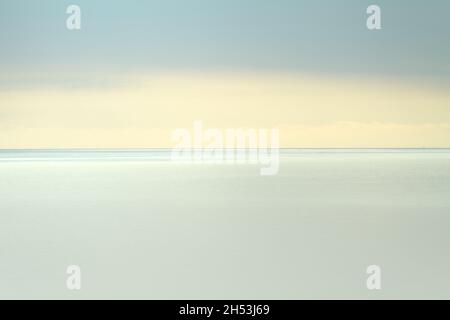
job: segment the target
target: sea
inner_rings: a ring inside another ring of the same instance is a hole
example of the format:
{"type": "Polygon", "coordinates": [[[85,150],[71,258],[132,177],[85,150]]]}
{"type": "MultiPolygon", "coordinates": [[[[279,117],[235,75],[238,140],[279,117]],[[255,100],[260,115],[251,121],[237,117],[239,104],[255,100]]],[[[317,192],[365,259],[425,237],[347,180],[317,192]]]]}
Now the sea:
{"type": "Polygon", "coordinates": [[[68,150],[0,150],[0,299],[450,299],[450,149],[281,149],[278,174],[261,176],[259,164],[174,163],[167,149],[97,150],[72,149],[68,150]],[[71,277],[69,266],[79,266],[80,290],[72,290],[68,282],[71,277]],[[377,266],[379,287],[371,288],[367,281],[371,279],[370,266],[377,266]]]}

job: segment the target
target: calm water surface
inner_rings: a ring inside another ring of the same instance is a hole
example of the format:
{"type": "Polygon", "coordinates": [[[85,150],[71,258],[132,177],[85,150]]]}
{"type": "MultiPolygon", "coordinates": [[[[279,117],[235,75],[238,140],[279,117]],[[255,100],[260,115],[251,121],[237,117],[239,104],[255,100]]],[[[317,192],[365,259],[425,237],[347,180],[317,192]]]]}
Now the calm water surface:
{"type": "Polygon", "coordinates": [[[67,152],[48,151],[0,151],[0,298],[51,298],[70,299],[89,298],[220,299],[382,298],[450,298],[450,150],[362,150],[290,150],[282,152],[279,175],[260,177],[258,165],[208,165],[171,163],[164,151],[92,152],[71,151],[67,152]],[[82,268],[82,288],[79,292],[66,290],[66,267],[72,263],[82,268]],[[373,263],[382,267],[382,291],[366,290],[366,267],[373,263]]]}

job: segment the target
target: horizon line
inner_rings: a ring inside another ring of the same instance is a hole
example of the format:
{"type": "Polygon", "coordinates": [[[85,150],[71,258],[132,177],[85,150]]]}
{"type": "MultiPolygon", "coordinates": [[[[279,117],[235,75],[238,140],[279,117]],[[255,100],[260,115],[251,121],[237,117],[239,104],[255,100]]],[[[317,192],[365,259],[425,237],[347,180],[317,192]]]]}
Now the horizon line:
{"type": "MultiPolygon", "coordinates": [[[[263,147],[243,147],[235,148],[231,147],[215,148],[211,147],[189,148],[185,149],[198,150],[242,150],[265,149],[294,150],[450,150],[450,147],[283,147],[273,148],[269,146],[263,147]]],[[[0,148],[0,152],[29,151],[101,151],[143,151],[172,150],[176,147],[115,147],[111,148],[95,147],[80,148],[75,148],[0,148]]]]}

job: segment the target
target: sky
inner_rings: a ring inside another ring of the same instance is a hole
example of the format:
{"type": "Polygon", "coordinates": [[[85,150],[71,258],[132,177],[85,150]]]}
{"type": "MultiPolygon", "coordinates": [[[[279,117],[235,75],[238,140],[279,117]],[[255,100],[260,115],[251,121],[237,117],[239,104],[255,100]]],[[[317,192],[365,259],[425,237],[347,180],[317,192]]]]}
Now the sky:
{"type": "Polygon", "coordinates": [[[208,128],[279,128],[281,147],[450,147],[450,2],[445,0],[418,1],[302,0],[168,0],[164,1],[46,0],[1,0],[0,6],[0,148],[106,148],[172,147],[171,132],[179,128],[192,128],[193,122],[199,120],[208,128]],[[366,7],[376,3],[381,9],[382,30],[369,31],[366,26],[366,7]],[[66,7],[76,3],[81,9],[81,30],[67,30],[66,7]]]}

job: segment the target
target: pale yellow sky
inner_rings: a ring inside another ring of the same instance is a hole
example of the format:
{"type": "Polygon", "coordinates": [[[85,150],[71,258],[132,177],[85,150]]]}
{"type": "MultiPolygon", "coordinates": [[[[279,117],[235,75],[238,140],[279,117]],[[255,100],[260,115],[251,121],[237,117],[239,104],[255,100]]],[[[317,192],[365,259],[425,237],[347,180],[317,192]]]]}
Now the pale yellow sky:
{"type": "Polygon", "coordinates": [[[174,147],[170,133],[179,128],[192,128],[193,122],[198,120],[202,121],[204,128],[280,128],[280,147],[450,147],[450,92],[442,87],[384,78],[336,77],[303,74],[239,73],[205,72],[201,73],[166,73],[121,77],[128,80],[106,87],[89,87],[76,89],[62,88],[19,89],[0,92],[0,148],[99,148],[174,147]]]}

